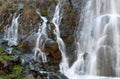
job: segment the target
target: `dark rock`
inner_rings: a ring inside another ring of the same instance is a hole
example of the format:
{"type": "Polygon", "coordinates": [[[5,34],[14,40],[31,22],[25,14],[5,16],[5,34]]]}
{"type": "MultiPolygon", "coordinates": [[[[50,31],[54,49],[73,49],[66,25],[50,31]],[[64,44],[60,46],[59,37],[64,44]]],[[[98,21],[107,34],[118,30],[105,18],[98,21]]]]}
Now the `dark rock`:
{"type": "Polygon", "coordinates": [[[88,54],[89,53],[84,53],[83,57],[85,61],[86,57],[87,59],[88,54]]]}
{"type": "Polygon", "coordinates": [[[26,42],[23,44],[23,50],[21,50],[25,53],[31,53],[32,52],[32,48],[33,46],[26,42]]]}
{"type": "Polygon", "coordinates": [[[13,50],[13,48],[8,48],[5,50],[7,52],[5,53],[12,54],[13,50]]]}
{"type": "MultiPolygon", "coordinates": [[[[60,26],[61,36],[64,42],[65,42],[66,50],[66,51],[68,58],[71,58],[69,59],[70,65],[74,62],[74,61],[76,57],[74,55],[76,47],[75,45],[74,32],[76,27],[78,23],[78,21],[76,21],[80,18],[78,18],[79,12],[75,7],[74,9],[73,1],[71,0],[71,2],[67,2],[63,3],[62,10],[63,15],[62,20],[60,26]],[[72,7],[70,3],[72,3],[73,6],[72,7]]],[[[78,2],[79,4],[79,1],[78,2]]]]}
{"type": "Polygon", "coordinates": [[[4,60],[0,62],[2,63],[0,64],[3,64],[3,67],[7,67],[8,65],[7,61],[5,60],[4,60]]]}
{"type": "Polygon", "coordinates": [[[49,38],[55,40],[56,35],[55,35],[53,31],[54,31],[55,27],[56,26],[52,23],[50,23],[46,30],[47,30],[47,34],[49,38]]]}
{"type": "Polygon", "coordinates": [[[11,62],[15,64],[17,64],[21,65],[21,57],[20,56],[16,56],[11,62]]]}
{"type": "Polygon", "coordinates": [[[45,44],[45,51],[47,54],[47,56],[49,60],[50,61],[59,63],[61,60],[61,54],[59,50],[57,42],[52,40],[47,40],[45,44]]]}
{"type": "Polygon", "coordinates": [[[52,22],[50,25],[50,30],[52,30],[52,32],[55,28],[55,26],[52,22]]]}

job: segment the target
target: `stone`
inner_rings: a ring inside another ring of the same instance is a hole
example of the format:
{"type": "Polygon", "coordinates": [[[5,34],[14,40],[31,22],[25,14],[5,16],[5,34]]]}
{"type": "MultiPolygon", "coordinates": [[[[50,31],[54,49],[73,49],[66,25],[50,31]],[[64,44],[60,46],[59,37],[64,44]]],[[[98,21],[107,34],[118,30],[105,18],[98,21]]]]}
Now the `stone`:
{"type": "Polygon", "coordinates": [[[57,42],[56,42],[52,40],[48,40],[45,45],[45,49],[48,54],[48,55],[52,56],[53,59],[60,60],[61,58],[61,52],[60,54],[58,46],[57,42]]]}
{"type": "Polygon", "coordinates": [[[26,79],[35,79],[33,75],[32,74],[28,74],[25,78],[26,79]]]}
{"type": "Polygon", "coordinates": [[[50,25],[50,30],[52,30],[52,32],[55,28],[55,26],[52,22],[50,25]]]}

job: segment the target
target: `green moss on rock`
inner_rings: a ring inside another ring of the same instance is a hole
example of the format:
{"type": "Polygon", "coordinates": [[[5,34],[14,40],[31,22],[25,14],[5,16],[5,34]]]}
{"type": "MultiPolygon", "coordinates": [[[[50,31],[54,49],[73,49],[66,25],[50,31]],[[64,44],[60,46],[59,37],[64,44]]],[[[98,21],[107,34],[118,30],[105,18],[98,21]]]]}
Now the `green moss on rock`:
{"type": "Polygon", "coordinates": [[[57,0],[48,0],[48,2],[53,2],[57,3],[59,1],[57,0]]]}
{"type": "Polygon", "coordinates": [[[0,47],[0,53],[1,53],[6,49],[4,47],[0,47]]]}
{"type": "Polygon", "coordinates": [[[22,44],[19,44],[17,47],[17,49],[21,49],[22,48],[22,44]]]}
{"type": "Polygon", "coordinates": [[[0,5],[1,7],[3,3],[1,2],[3,1],[0,1],[0,5]]]}
{"type": "Polygon", "coordinates": [[[20,74],[21,74],[22,67],[19,65],[15,65],[13,68],[12,72],[10,73],[12,74],[7,75],[9,79],[10,78],[23,79],[23,76],[22,78],[20,74]]]}
{"type": "Polygon", "coordinates": [[[48,16],[47,8],[46,7],[42,7],[40,11],[41,15],[44,16],[48,16]]]}
{"type": "Polygon", "coordinates": [[[4,56],[0,56],[0,61],[6,60],[6,61],[10,60],[14,58],[14,56],[2,55],[4,56]]]}
{"type": "MultiPolygon", "coordinates": [[[[1,77],[0,78],[1,79],[24,79],[24,78],[21,74],[22,68],[23,67],[19,65],[15,65],[14,67],[13,65],[12,72],[9,74],[5,75],[1,77]]],[[[2,71],[1,70],[1,72],[2,72],[2,71]]]]}

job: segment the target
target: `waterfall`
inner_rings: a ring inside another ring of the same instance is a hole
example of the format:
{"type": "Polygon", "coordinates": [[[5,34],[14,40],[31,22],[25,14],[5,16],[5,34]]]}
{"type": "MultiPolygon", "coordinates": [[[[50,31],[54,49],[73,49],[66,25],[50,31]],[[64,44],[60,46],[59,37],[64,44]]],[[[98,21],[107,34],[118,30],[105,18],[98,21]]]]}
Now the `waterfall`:
{"type": "Polygon", "coordinates": [[[60,0],[55,9],[54,17],[53,15],[52,23],[55,25],[54,33],[56,36],[56,38],[58,45],[60,51],[62,56],[62,60],[60,64],[60,71],[63,72],[67,70],[68,68],[68,61],[66,56],[66,52],[65,45],[61,37],[60,36],[60,32],[59,28],[61,21],[62,17],[61,8],[61,2],[60,0]]]}
{"type": "Polygon", "coordinates": [[[47,35],[46,31],[47,23],[47,18],[46,18],[42,16],[41,15],[38,10],[37,12],[36,10],[36,12],[40,17],[43,21],[42,24],[39,25],[39,28],[37,34],[36,45],[35,46],[34,53],[35,59],[41,57],[42,61],[43,62],[47,62],[46,54],[43,52],[42,51],[40,46],[42,46],[45,39],[48,38],[47,35]]]}
{"type": "Polygon", "coordinates": [[[4,40],[8,41],[8,46],[13,46],[13,45],[17,46],[18,44],[18,24],[19,26],[18,20],[20,15],[19,14],[16,18],[16,12],[13,17],[11,26],[7,26],[5,27],[4,40]]]}
{"type": "MultiPolygon", "coordinates": [[[[120,79],[120,8],[120,0],[58,0],[58,4],[56,6],[54,14],[51,20],[52,11],[56,3],[56,0],[29,0],[25,1],[19,0],[21,1],[15,1],[13,6],[10,6],[10,9],[3,11],[3,15],[1,15],[0,19],[5,18],[0,25],[2,29],[10,20],[5,17],[9,16],[8,12],[12,13],[18,8],[14,8],[14,6],[19,6],[18,2],[22,2],[22,7],[19,7],[18,12],[22,14],[21,17],[16,12],[13,16],[12,21],[10,26],[9,24],[5,27],[4,38],[5,42],[2,40],[0,40],[0,54],[2,58],[0,64],[5,67],[0,67],[5,69],[0,71],[3,72],[3,76],[8,76],[14,74],[15,69],[18,72],[15,67],[20,65],[20,75],[23,75],[26,79],[32,76],[35,78],[55,79],[59,78],[60,79],[64,78],[73,79],[120,79]],[[75,30],[75,41],[73,40],[71,40],[73,36],[74,24],[76,17],[80,11],[80,19],[78,24],[75,30]],[[66,35],[61,36],[61,32],[60,27],[62,25],[66,27],[61,31],[66,35]],[[39,18],[41,20],[38,25],[38,30],[36,27],[39,18]],[[69,46],[67,51],[71,51],[66,53],[66,46],[69,46]],[[31,51],[32,47],[34,55],[32,57],[31,51]],[[22,33],[20,36],[18,31],[19,29],[22,33]],[[77,1],[81,1],[76,7],[77,1]],[[58,68],[58,64],[62,56],[62,58],[58,68]],[[47,15],[45,17],[41,15],[41,14],[47,15]],[[41,9],[41,13],[37,10],[41,9]],[[64,44],[63,37],[66,42],[64,44]],[[12,52],[16,52],[15,54],[11,54],[12,52]],[[69,31],[68,34],[64,32],[69,31]],[[5,44],[7,40],[8,45],[5,44]],[[77,6],[80,4],[82,7],[77,6]],[[67,35],[71,35],[68,38],[67,35]],[[73,45],[73,41],[76,43],[73,45]],[[16,56],[13,59],[12,56],[16,56]],[[56,70],[60,69],[60,72],[56,70]],[[62,22],[62,18],[63,20],[65,22],[62,22]],[[19,23],[21,27],[19,28],[19,23]],[[22,36],[22,34],[25,35],[26,36],[22,36]],[[47,25],[50,24],[50,27],[47,25]],[[76,51],[74,48],[76,47],[76,51]],[[37,18],[36,13],[38,16],[37,18]]],[[[5,8],[2,4],[4,3],[0,0],[0,6],[4,9],[8,8],[7,3],[5,8]]],[[[15,75],[16,77],[19,73],[15,75]]],[[[20,78],[14,77],[16,79],[20,78]]]]}
{"type": "MultiPolygon", "coordinates": [[[[68,78],[73,79],[99,79],[98,77],[96,76],[100,76],[102,77],[100,79],[103,78],[102,76],[109,77],[113,76],[114,77],[120,77],[120,8],[119,10],[120,4],[119,6],[120,0],[88,0],[86,5],[81,14],[80,23],[80,25],[81,25],[82,22],[82,26],[80,26],[77,27],[76,37],[77,41],[76,40],[77,50],[77,55],[78,55],[76,60],[66,73],[65,73],[68,78]],[[81,29],[82,27],[82,30],[78,30],[81,29]]],[[[112,79],[110,78],[105,78],[108,79],[112,79]]]]}

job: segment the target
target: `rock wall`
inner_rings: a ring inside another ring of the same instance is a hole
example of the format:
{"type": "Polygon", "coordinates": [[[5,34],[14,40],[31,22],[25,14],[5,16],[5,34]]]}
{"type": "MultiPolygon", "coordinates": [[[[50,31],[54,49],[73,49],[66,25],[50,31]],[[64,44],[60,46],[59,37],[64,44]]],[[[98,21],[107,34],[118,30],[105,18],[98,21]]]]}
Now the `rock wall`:
{"type": "MultiPolygon", "coordinates": [[[[29,58],[25,59],[27,57],[34,53],[33,50],[35,46],[36,37],[34,33],[36,33],[39,27],[39,23],[43,22],[42,21],[42,20],[36,12],[36,10],[40,11],[41,15],[47,17],[48,21],[47,25],[48,25],[47,31],[49,39],[45,43],[44,49],[41,51],[44,51],[46,54],[48,59],[48,63],[44,64],[43,63],[41,64],[42,68],[48,71],[57,72],[58,74],[59,70],[59,64],[61,61],[61,54],[59,50],[58,45],[55,39],[56,39],[55,35],[54,35],[53,31],[55,28],[55,26],[51,23],[50,22],[53,17],[54,12],[58,1],[56,0],[0,0],[0,33],[1,39],[3,38],[4,30],[5,27],[11,25],[12,18],[15,13],[17,13],[16,17],[17,16],[20,14],[19,23],[19,27],[18,31],[19,37],[19,45],[17,46],[13,46],[14,50],[14,55],[16,55],[16,52],[21,52],[21,54],[17,54],[18,60],[22,62],[18,63],[22,66],[25,65],[23,66],[29,67],[29,63],[27,62],[31,62],[35,65],[34,66],[37,64],[34,60],[29,58]],[[22,59],[26,61],[23,63],[22,59]],[[46,67],[43,67],[44,65],[46,67]]],[[[77,25],[78,24],[79,16],[81,8],[82,1],[78,0],[63,0],[62,6],[62,10],[61,11],[63,15],[63,17],[60,25],[61,37],[65,43],[66,47],[67,56],[70,58],[68,62],[72,63],[74,59],[73,54],[75,51],[76,46],[75,45],[74,32],[77,25]]],[[[3,46],[6,48],[10,46],[7,46],[6,42],[2,40],[2,41],[0,44],[1,48],[3,46]]],[[[33,72],[38,75],[37,73],[38,69],[37,71],[33,66],[34,69],[29,68],[31,69],[29,70],[34,70],[33,72]]],[[[25,72],[27,70],[23,68],[25,72]]],[[[36,66],[38,67],[40,65],[38,65],[36,66]]],[[[14,65],[13,63],[11,66],[14,65]]],[[[57,78],[52,78],[55,79],[57,78]]],[[[4,49],[3,51],[5,51],[4,49]]],[[[61,77],[63,77],[62,75],[61,77]]]]}

